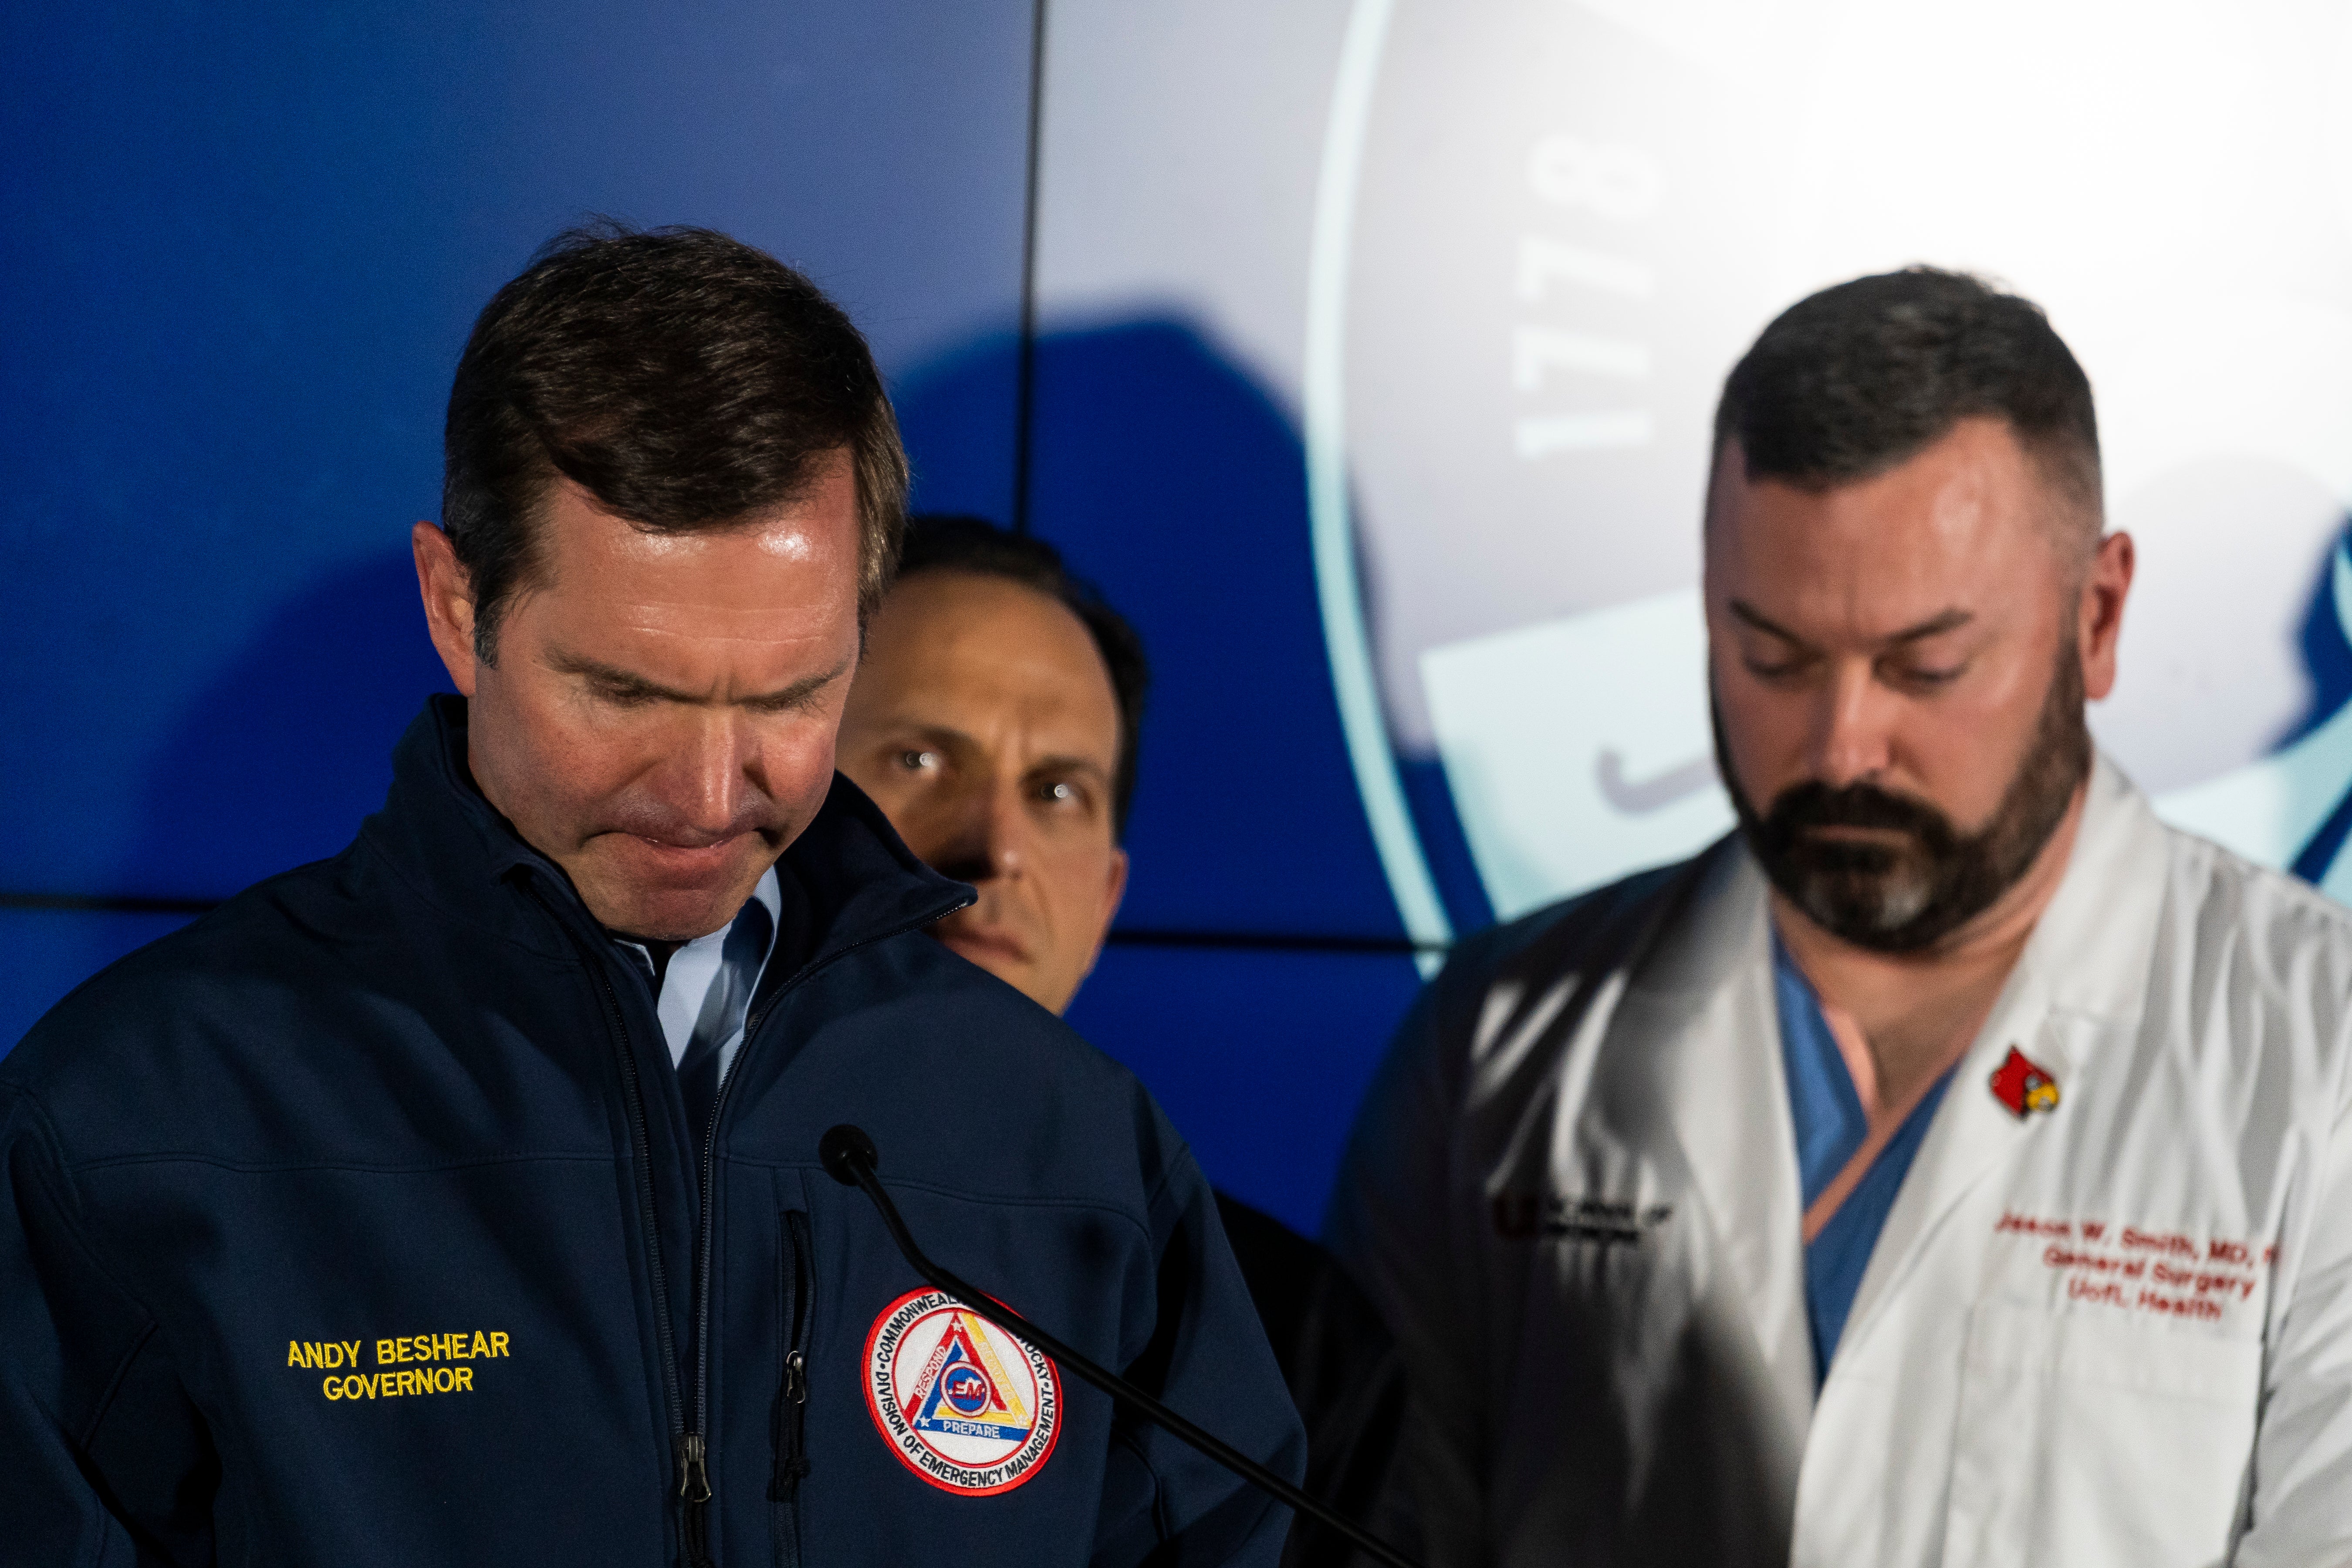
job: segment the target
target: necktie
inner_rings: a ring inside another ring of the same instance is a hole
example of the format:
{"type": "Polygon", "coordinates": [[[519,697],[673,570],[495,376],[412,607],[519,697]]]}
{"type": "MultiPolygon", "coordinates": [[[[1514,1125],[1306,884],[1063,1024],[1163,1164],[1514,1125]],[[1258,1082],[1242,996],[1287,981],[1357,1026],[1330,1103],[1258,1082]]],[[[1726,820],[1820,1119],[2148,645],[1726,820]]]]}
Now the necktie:
{"type": "Polygon", "coordinates": [[[720,965],[711,982],[677,1069],[690,1128],[698,1139],[708,1128],[721,1076],[725,1047],[741,1033],[747,1008],[769,949],[774,925],[765,904],[756,898],[747,902],[731,925],[722,945],[720,965]]]}

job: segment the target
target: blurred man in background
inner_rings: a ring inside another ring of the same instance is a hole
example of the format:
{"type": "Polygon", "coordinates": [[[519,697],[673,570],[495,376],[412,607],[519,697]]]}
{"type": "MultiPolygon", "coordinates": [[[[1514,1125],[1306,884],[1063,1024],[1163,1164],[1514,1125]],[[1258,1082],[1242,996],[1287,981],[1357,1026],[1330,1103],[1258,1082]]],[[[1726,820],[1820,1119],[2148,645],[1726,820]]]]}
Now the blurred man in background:
{"type": "MultiPolygon", "coordinates": [[[[1052,546],[970,517],[937,516],[912,519],[898,578],[877,613],[843,724],[838,765],[880,805],[913,851],[937,871],[974,887],[977,900],[931,927],[941,942],[1056,1014],[1065,1011],[1097,959],[1127,882],[1129,861],[1121,842],[1134,792],[1149,665],[1135,630],[1089,586],[1068,574],[1052,546]]],[[[1388,1336],[1361,1294],[1319,1247],[1268,1216],[1220,1193],[1221,1218],[1309,1431],[1308,1490],[1351,1518],[1369,1520],[1379,1499],[1402,1409],[1402,1373],[1388,1336]]],[[[1346,1561],[1341,1543],[1303,1522],[1285,1556],[1293,1568],[1346,1561]]]]}
{"type": "Polygon", "coordinates": [[[2352,918],[2304,885],[2167,827],[2090,740],[2083,705],[2111,689],[2134,546],[2104,530],[2099,449],[2088,379],[2035,306],[1967,277],[1917,268],[1825,289],[1775,320],[1730,374],[1718,409],[1705,534],[1705,599],[1719,766],[1739,827],[1695,858],[1562,903],[1462,944],[1402,1030],[1355,1131],[1329,1234],[1398,1331],[1425,1421],[1407,1469],[1433,1568],[1487,1564],[2312,1564],[2352,1561],[2352,918]]]}

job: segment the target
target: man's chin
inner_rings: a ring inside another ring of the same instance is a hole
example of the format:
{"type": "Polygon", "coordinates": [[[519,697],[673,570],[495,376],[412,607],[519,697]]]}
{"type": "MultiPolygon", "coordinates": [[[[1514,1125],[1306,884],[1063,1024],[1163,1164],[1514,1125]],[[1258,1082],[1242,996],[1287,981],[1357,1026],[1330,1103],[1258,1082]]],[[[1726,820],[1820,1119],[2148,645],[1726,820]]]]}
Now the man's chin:
{"type": "Polygon", "coordinates": [[[614,835],[595,841],[580,864],[568,868],[592,913],[608,929],[664,942],[687,942],[719,930],[730,922],[748,900],[771,859],[755,835],[719,847],[730,853],[650,854],[645,841],[614,835]]]}
{"type": "Polygon", "coordinates": [[[1853,895],[1826,896],[1818,894],[1791,900],[1813,924],[1841,942],[1866,951],[1891,955],[1912,953],[1930,945],[1946,928],[1934,921],[1921,921],[1928,912],[1923,900],[1893,896],[1853,895]]]}

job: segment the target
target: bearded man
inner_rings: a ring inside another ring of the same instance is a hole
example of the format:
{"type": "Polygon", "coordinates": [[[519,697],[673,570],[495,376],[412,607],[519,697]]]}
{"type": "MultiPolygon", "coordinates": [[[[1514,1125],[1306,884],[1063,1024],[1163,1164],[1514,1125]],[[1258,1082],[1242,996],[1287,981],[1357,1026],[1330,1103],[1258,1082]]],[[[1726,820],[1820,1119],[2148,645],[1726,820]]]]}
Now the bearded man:
{"type": "Polygon", "coordinates": [[[1729,375],[1719,407],[1703,542],[1717,762],[1739,828],[1694,858],[1571,900],[1463,944],[1407,1023],[1361,1116],[1329,1232],[1402,1340],[1419,1413],[1406,1477],[1431,1563],[2324,1563],[2352,1552],[2352,918],[2304,886],[2166,826],[2086,733],[2083,703],[2110,691],[2135,548],[2105,526],[2090,384],[2037,307],[1969,277],[1916,268],[1824,289],[1775,320],[1729,375]]]}

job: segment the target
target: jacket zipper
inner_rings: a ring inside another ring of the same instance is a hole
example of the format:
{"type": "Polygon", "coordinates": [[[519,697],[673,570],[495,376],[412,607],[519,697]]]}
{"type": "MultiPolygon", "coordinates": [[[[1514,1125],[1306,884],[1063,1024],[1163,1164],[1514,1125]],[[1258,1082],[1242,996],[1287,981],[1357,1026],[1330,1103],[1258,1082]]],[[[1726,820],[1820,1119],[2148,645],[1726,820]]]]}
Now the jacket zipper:
{"type": "Polygon", "coordinates": [[[936,922],[952,909],[897,925],[853,942],[805,967],[781,984],[772,996],[748,1015],[738,1048],[717,1086],[700,1151],[698,1234],[694,1296],[697,1355],[690,1419],[685,1424],[679,1441],[684,1531],[690,1563],[698,1568],[707,1565],[707,1510],[712,1497],[704,1428],[708,1421],[710,1288],[715,1223],[715,1155],[718,1134],[734,1077],[752,1043],[756,1030],[793,991],[857,948],[936,922]]]}
{"type": "Polygon", "coordinates": [[[813,1289],[813,1261],[808,1215],[791,1209],[782,1215],[784,1245],[780,1250],[780,1300],[788,1307],[774,1436],[775,1461],[769,1494],[774,1508],[773,1528],[776,1568],[798,1568],[800,1558],[798,1532],[798,1489],[810,1468],[805,1448],[805,1415],[808,1393],[806,1363],[813,1289]]]}
{"type": "MultiPolygon", "coordinates": [[[[636,1190],[653,1300],[662,1378],[681,1496],[695,1511],[693,1495],[698,1480],[703,1500],[709,1496],[701,1435],[688,1430],[678,1382],[675,1336],[661,1253],[651,1163],[649,1126],[638,1071],[624,1013],[607,972],[534,887],[530,891],[572,943],[597,983],[621,1063],[625,1106],[631,1128],[636,1190]]],[[[698,1564],[705,1561],[698,1545],[688,1543],[689,1561],[698,1564]]]]}
{"type": "Polygon", "coordinates": [[[717,1136],[734,1074],[761,1024],[791,991],[857,948],[933,923],[954,910],[942,910],[887,928],[844,946],[785,981],[766,1005],[747,1016],[740,1045],[717,1088],[701,1152],[694,1308],[697,1330],[697,1363],[690,1419],[677,1382],[677,1360],[659,1242],[651,1166],[649,1123],[624,1012],[605,969],[534,883],[528,889],[571,942],[597,982],[622,1063],[625,1105],[631,1125],[641,1226],[645,1233],[664,1390],[668,1409],[681,1509],[681,1542],[691,1568],[708,1568],[708,1507],[712,1499],[705,1425],[708,1408],[709,1293],[717,1136]]]}

